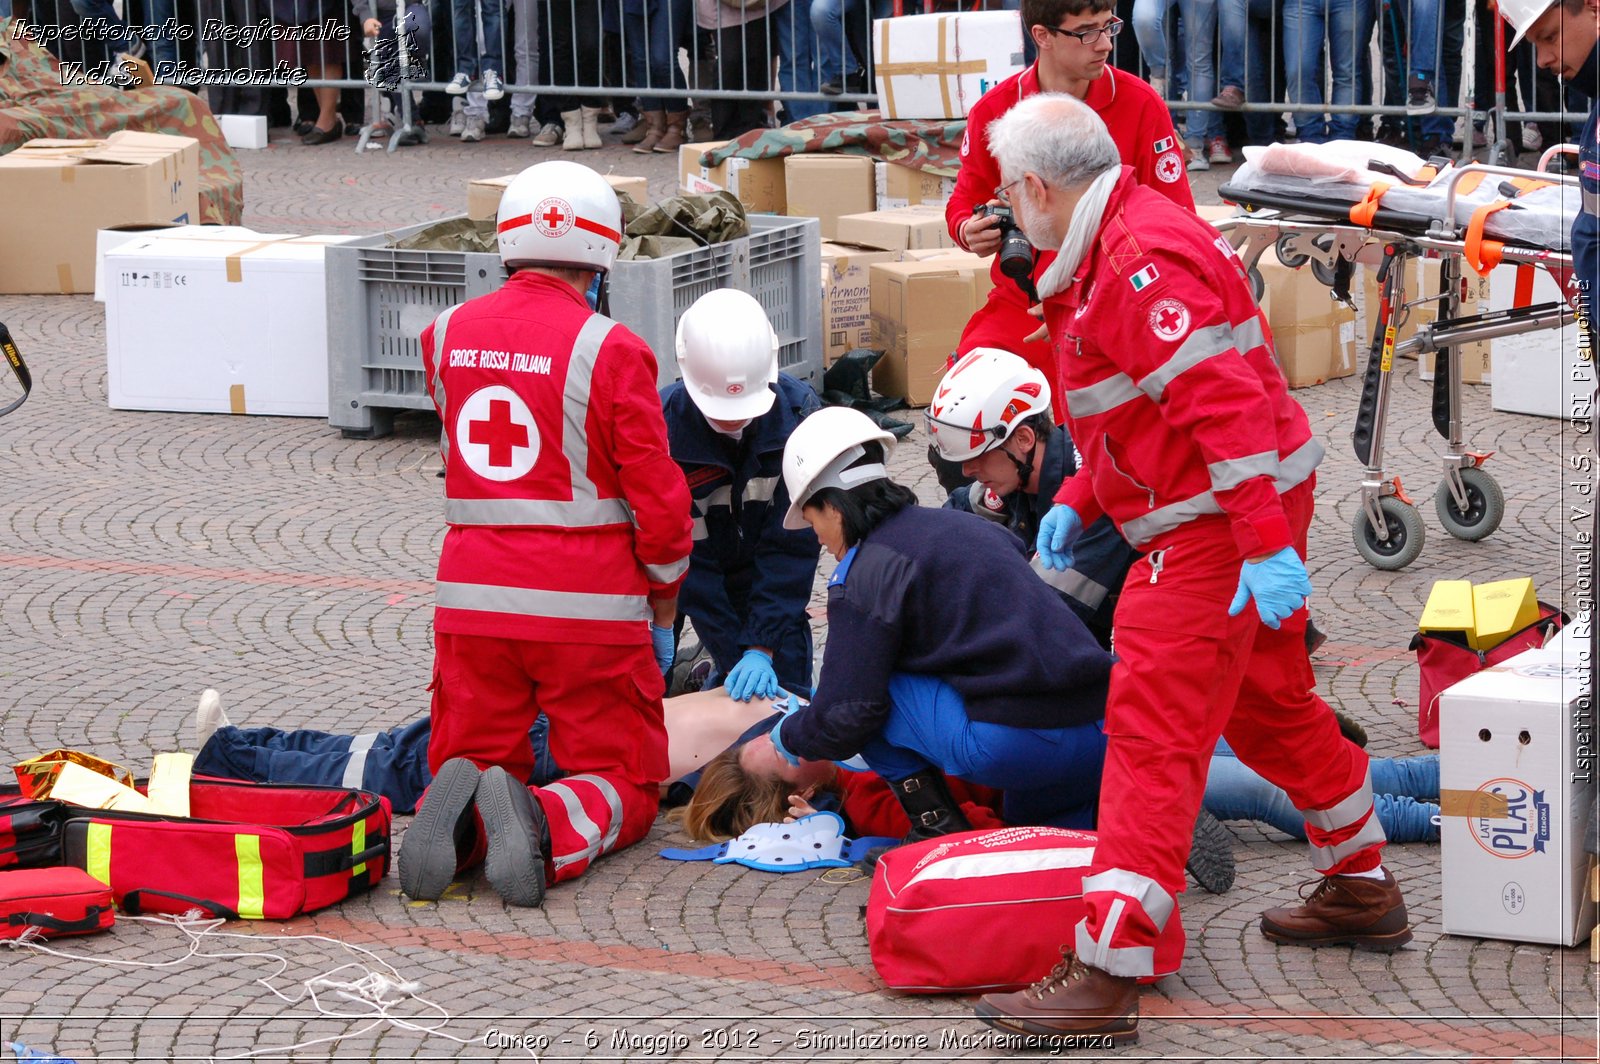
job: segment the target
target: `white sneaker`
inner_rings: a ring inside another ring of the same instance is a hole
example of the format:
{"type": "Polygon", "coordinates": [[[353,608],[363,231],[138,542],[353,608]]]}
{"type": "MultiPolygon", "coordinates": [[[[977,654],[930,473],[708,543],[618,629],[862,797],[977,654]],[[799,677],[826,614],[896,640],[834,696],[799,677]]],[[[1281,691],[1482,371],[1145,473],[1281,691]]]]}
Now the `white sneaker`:
{"type": "Polygon", "coordinates": [[[1521,139],[1523,149],[1529,151],[1541,151],[1544,146],[1544,139],[1538,126],[1530,122],[1523,122],[1521,139]]]}
{"type": "Polygon", "coordinates": [[[510,120],[506,136],[513,139],[525,139],[530,137],[532,132],[531,124],[532,120],[532,115],[513,115],[510,120]]]}
{"type": "Polygon", "coordinates": [[[532,141],[533,146],[546,147],[552,147],[561,142],[563,135],[561,127],[555,123],[544,123],[532,141]]]}
{"type": "Polygon", "coordinates": [[[639,120],[638,115],[632,112],[624,112],[611,126],[610,133],[620,136],[630,133],[637,127],[639,120]]]}
{"type": "Polygon", "coordinates": [[[1208,171],[1211,167],[1211,162],[1207,155],[1207,153],[1203,147],[1194,147],[1187,150],[1187,168],[1188,172],[1208,171]]]}
{"type": "Polygon", "coordinates": [[[231,726],[231,722],[223,710],[219,692],[213,689],[206,689],[200,697],[195,721],[196,735],[196,750],[202,749],[219,727],[231,726]]]}
{"type": "Polygon", "coordinates": [[[461,136],[466,126],[466,115],[464,110],[455,110],[452,114],[447,129],[448,135],[455,137],[461,136]]]}
{"type": "Polygon", "coordinates": [[[458,72],[447,84],[444,91],[448,94],[457,96],[466,94],[472,81],[466,73],[458,72]]]}
{"type": "Polygon", "coordinates": [[[466,118],[465,125],[460,138],[463,143],[481,142],[486,136],[486,116],[471,116],[466,118]]]}
{"type": "Polygon", "coordinates": [[[503,81],[497,72],[490,70],[483,73],[483,94],[486,100],[493,101],[501,99],[505,94],[503,81]]]}

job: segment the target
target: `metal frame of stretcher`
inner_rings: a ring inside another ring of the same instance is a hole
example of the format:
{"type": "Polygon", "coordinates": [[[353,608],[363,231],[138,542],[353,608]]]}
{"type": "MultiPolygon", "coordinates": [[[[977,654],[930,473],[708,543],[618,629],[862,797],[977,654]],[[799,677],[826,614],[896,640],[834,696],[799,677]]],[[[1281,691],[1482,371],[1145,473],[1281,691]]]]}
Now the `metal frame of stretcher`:
{"type": "MultiPolygon", "coordinates": [[[[1443,220],[1377,208],[1368,227],[1350,221],[1350,205],[1339,201],[1304,201],[1289,195],[1251,192],[1223,185],[1220,197],[1244,208],[1247,214],[1215,223],[1243,262],[1259,300],[1264,286],[1256,263],[1270,245],[1284,265],[1296,268],[1308,265],[1339,301],[1352,306],[1349,287],[1356,262],[1377,267],[1380,294],[1352,439],[1355,454],[1365,467],[1361,484],[1361,507],[1352,525],[1356,549],[1375,569],[1401,570],[1421,555],[1426,531],[1416,505],[1384,464],[1385,431],[1395,356],[1436,353],[1431,412],[1434,428],[1446,442],[1442,479],[1434,495],[1441,526],[1455,538],[1477,542],[1496,531],[1504,515],[1504,492],[1482,465],[1492,454],[1470,450],[1463,439],[1461,367],[1455,345],[1559,327],[1575,320],[1570,304],[1576,299],[1569,253],[1512,244],[1494,245],[1499,263],[1518,266],[1545,269],[1568,295],[1568,302],[1526,305],[1462,317],[1460,312],[1467,247],[1454,217],[1458,185],[1470,174],[1525,178],[1529,171],[1473,163],[1455,170],[1448,185],[1443,220]],[[1437,293],[1412,299],[1407,291],[1407,268],[1412,258],[1439,261],[1437,293]],[[1414,306],[1438,304],[1437,320],[1420,325],[1413,336],[1396,343],[1396,330],[1414,306]]],[[[1574,147],[1566,144],[1546,151],[1539,164],[1540,180],[1575,185],[1576,179],[1546,172],[1549,159],[1574,147]]]]}

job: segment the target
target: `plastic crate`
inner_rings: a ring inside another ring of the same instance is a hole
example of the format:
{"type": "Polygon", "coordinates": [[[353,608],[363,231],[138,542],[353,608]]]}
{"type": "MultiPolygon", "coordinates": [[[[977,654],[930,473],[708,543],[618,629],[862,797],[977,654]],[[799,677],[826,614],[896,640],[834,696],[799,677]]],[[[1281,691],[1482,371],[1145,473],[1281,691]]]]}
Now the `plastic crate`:
{"type": "MultiPolygon", "coordinates": [[[[420,333],[445,308],[497,289],[506,278],[497,253],[399,250],[391,245],[433,223],[425,223],[327,248],[330,423],[349,437],[372,438],[389,434],[395,411],[433,408],[424,384],[420,333]]],[[[662,388],[679,378],[675,349],[676,324],[684,311],[703,294],[721,288],[738,288],[754,295],[767,312],[780,341],[780,369],[820,390],[823,369],[819,221],[770,215],[750,215],[751,236],[651,260],[616,262],[609,278],[609,315],[642,337],[656,354],[662,388]]]]}

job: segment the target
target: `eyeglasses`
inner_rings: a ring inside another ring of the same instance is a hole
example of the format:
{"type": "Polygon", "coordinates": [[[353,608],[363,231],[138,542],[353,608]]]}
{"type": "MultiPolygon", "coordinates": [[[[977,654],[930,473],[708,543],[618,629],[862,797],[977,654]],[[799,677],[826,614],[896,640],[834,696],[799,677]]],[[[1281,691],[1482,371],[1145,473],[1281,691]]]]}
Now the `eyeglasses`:
{"type": "Polygon", "coordinates": [[[992,198],[998,200],[1007,207],[1011,206],[1008,193],[1009,189],[1020,183],[1025,179],[1025,174],[1024,176],[1000,186],[995,189],[992,198]]]}
{"type": "Polygon", "coordinates": [[[1082,30],[1068,30],[1057,27],[1044,26],[1047,32],[1075,38],[1086,46],[1091,46],[1097,43],[1103,34],[1107,40],[1114,40],[1120,33],[1124,24],[1122,19],[1113,17],[1111,21],[1104,26],[1082,30]]]}

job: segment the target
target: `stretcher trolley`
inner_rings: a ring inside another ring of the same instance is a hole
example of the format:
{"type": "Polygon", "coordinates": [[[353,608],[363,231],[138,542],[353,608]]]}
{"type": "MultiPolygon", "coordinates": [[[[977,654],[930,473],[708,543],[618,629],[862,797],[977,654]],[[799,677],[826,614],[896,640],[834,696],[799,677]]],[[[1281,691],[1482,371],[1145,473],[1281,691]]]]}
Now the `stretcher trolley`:
{"type": "Polygon", "coordinates": [[[1504,494],[1484,465],[1491,454],[1470,450],[1463,436],[1461,364],[1452,354],[1456,345],[1572,324],[1578,295],[1565,235],[1581,196],[1576,179],[1546,172],[1551,157],[1577,148],[1567,145],[1547,150],[1536,172],[1482,164],[1425,166],[1416,156],[1368,143],[1338,142],[1316,148],[1359,152],[1363,161],[1344,168],[1327,153],[1303,168],[1304,156],[1280,156],[1275,172],[1248,163],[1219,194],[1246,213],[1216,223],[1243,262],[1259,300],[1264,288],[1256,262],[1269,246],[1291,269],[1308,265],[1339,301],[1351,305],[1350,286],[1356,262],[1375,269],[1381,298],[1368,314],[1374,325],[1352,437],[1355,454],[1364,467],[1360,508],[1352,525],[1356,549],[1368,563],[1381,570],[1403,569],[1420,555],[1426,537],[1422,518],[1399,478],[1384,467],[1384,437],[1395,357],[1435,352],[1431,422],[1446,442],[1442,478],[1433,498],[1440,523],[1455,538],[1477,542],[1495,532],[1504,516],[1504,494]],[[1464,265],[1482,275],[1501,264],[1517,268],[1514,306],[1463,317],[1464,265]],[[1415,258],[1438,263],[1435,291],[1418,295],[1407,290],[1408,266],[1415,258]],[[1530,305],[1535,269],[1548,271],[1567,301],[1530,305]],[[1398,343],[1395,335],[1412,308],[1435,303],[1437,318],[1398,343]]]}

